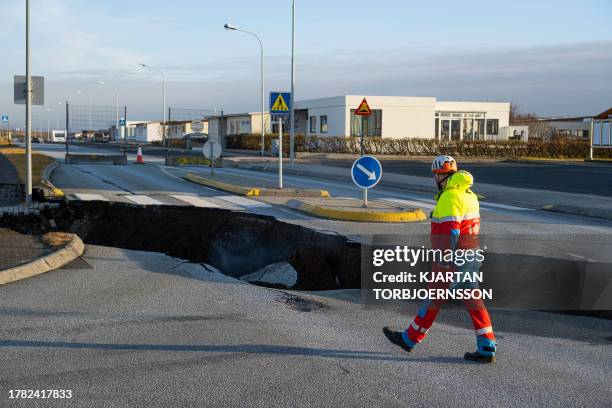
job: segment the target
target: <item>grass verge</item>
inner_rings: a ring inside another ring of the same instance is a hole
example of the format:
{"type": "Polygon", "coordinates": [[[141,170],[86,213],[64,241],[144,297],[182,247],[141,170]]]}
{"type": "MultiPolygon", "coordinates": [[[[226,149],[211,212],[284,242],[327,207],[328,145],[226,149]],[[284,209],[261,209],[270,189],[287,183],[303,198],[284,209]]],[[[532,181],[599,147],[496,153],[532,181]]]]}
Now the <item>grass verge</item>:
{"type": "MultiPolygon", "coordinates": [[[[0,154],[3,154],[12,164],[15,168],[18,174],[21,183],[25,184],[26,176],[26,171],[25,166],[26,160],[25,153],[25,149],[13,147],[0,147],[0,154]]],[[[42,176],[45,169],[49,164],[53,162],[52,158],[37,152],[33,152],[32,157],[32,183],[34,187],[42,184],[42,176]]]]}

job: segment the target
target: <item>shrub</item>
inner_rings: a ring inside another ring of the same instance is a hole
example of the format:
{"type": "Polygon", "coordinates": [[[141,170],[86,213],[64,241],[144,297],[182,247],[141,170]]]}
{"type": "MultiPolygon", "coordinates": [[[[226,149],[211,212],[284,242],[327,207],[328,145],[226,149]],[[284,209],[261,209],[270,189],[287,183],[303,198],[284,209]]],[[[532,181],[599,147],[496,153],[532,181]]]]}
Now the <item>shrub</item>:
{"type": "MultiPolygon", "coordinates": [[[[588,157],[589,147],[588,141],[563,138],[556,138],[550,141],[543,141],[535,139],[528,142],[512,141],[456,141],[438,142],[432,139],[405,138],[401,139],[365,138],[365,153],[379,155],[432,156],[442,154],[446,154],[459,157],[521,158],[544,158],[583,159],[588,157]]],[[[339,153],[360,154],[360,137],[328,137],[296,135],[295,146],[297,152],[328,153],[339,153]]],[[[260,150],[260,135],[239,135],[226,137],[227,147],[231,149],[260,150]]],[[[595,149],[595,157],[604,158],[612,158],[612,149],[595,149]]],[[[276,139],[278,135],[266,135],[265,142],[265,149],[269,152],[272,139],[276,139]]],[[[289,136],[283,138],[284,151],[289,151],[289,136]]]]}

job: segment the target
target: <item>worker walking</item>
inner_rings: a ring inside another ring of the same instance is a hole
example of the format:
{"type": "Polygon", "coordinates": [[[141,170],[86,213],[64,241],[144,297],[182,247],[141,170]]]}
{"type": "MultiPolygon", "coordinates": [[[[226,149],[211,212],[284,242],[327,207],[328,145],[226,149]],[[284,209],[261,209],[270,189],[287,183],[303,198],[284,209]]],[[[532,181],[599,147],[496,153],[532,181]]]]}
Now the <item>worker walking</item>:
{"type": "MultiPolygon", "coordinates": [[[[431,240],[433,249],[474,249],[479,247],[478,235],[480,228],[480,219],[478,197],[469,189],[473,184],[473,177],[468,171],[458,171],[456,160],[450,156],[437,156],[432,163],[432,169],[439,191],[435,198],[437,202],[431,217],[431,240]]],[[[480,298],[464,301],[471,317],[476,336],[477,351],[463,355],[465,359],[483,363],[494,363],[497,345],[488,311],[480,298]]],[[[409,352],[426,337],[427,332],[432,325],[443,303],[443,300],[424,300],[417,315],[406,330],[401,332],[386,327],[382,330],[388,340],[409,352]]],[[[453,263],[433,262],[432,271],[476,271],[480,269],[480,262],[476,261],[464,264],[460,267],[453,263]]],[[[440,283],[429,287],[440,287],[440,283]]]]}

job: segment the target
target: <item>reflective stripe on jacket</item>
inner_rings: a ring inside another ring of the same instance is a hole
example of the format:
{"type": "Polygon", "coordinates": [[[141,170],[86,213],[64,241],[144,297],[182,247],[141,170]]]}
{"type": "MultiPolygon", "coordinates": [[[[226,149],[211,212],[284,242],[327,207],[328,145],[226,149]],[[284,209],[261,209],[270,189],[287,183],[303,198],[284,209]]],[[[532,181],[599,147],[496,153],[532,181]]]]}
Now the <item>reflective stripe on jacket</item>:
{"type": "Polygon", "coordinates": [[[437,203],[432,213],[431,220],[431,229],[432,239],[437,235],[447,236],[446,245],[441,245],[441,242],[434,246],[438,248],[443,247],[448,247],[448,236],[462,236],[461,242],[458,247],[473,247],[478,244],[475,242],[469,243],[464,236],[471,235],[473,239],[479,234],[480,226],[480,221],[479,204],[477,196],[469,189],[473,184],[473,177],[468,171],[459,171],[450,176],[444,189],[435,196],[437,203]]]}

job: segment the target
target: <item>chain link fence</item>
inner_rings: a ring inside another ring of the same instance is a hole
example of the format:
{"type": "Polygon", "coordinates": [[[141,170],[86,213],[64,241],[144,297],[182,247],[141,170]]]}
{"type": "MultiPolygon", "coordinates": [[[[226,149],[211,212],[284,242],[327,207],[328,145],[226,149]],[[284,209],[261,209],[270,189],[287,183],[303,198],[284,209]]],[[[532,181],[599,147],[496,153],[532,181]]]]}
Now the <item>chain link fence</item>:
{"type": "Polygon", "coordinates": [[[127,118],[127,106],[77,105],[66,103],[66,118],[67,142],[98,143],[102,143],[122,140],[122,136],[120,131],[121,125],[127,118]]]}

